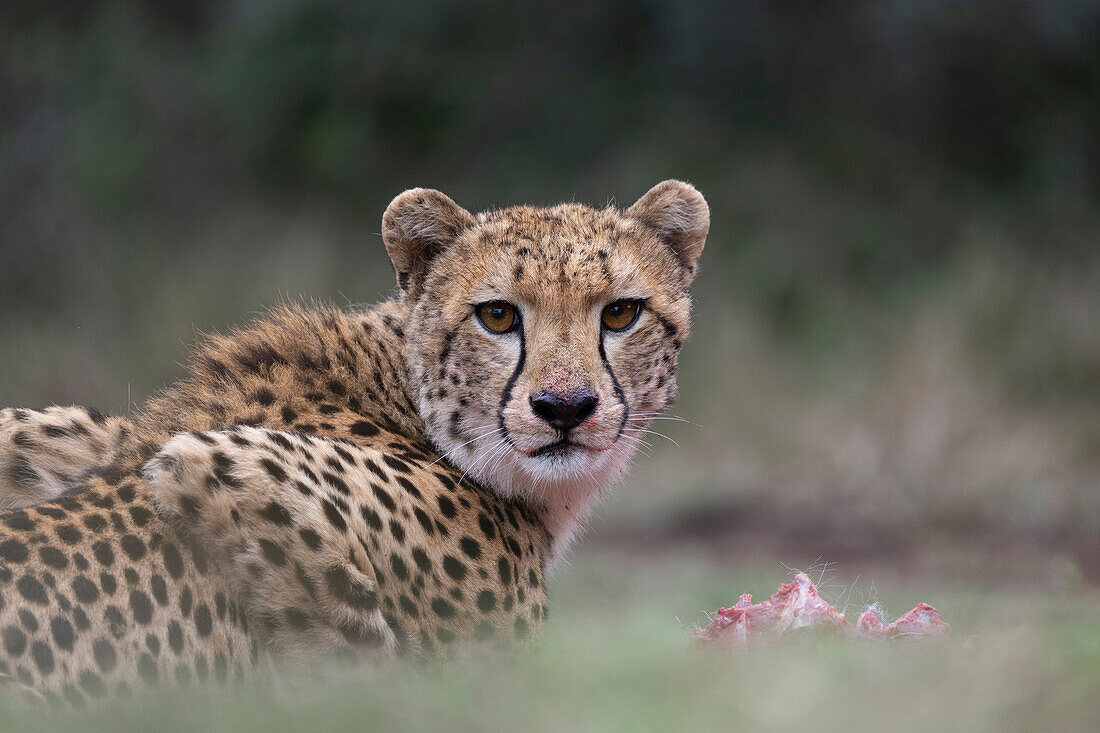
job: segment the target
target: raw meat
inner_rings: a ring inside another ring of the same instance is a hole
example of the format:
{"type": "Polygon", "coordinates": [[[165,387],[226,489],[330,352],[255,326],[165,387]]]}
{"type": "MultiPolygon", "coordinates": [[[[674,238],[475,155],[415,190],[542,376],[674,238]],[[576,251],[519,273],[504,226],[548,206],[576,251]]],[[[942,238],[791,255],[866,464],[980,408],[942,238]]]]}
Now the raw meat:
{"type": "Polygon", "coordinates": [[[695,637],[703,641],[739,646],[747,646],[778,639],[799,628],[827,628],[860,637],[881,639],[943,637],[952,630],[932,605],[921,603],[892,623],[884,625],[874,608],[863,611],[854,628],[843,615],[821,597],[808,575],[799,572],[792,583],[781,584],[769,600],[754,604],[750,594],[742,595],[733,607],[720,609],[709,625],[695,630],[695,637]]]}

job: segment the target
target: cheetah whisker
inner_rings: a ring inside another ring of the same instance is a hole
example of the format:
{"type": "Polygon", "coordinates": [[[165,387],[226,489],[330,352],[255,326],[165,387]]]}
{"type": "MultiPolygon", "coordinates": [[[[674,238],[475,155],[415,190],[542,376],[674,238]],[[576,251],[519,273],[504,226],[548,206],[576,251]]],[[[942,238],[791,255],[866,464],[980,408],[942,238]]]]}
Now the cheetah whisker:
{"type": "MultiPolygon", "coordinates": [[[[502,431],[501,426],[479,435],[474,438],[451,449],[445,452],[438,458],[427,466],[429,468],[439,462],[454,455],[458,450],[479,440],[502,431]]],[[[476,429],[482,429],[489,426],[482,426],[476,429]]]]}
{"type": "Polygon", "coordinates": [[[659,432],[653,430],[638,428],[623,427],[623,433],[631,433],[650,434],[664,438],[668,440],[679,448],[681,447],[677,441],[670,437],[659,432]]]}

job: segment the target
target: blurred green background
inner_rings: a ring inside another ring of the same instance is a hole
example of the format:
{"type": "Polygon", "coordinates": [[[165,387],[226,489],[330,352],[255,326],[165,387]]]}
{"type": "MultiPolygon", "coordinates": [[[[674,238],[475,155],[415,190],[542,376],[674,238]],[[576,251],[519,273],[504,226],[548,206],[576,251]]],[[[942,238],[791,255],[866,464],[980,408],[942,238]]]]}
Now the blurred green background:
{"type": "MultiPolygon", "coordinates": [[[[635,567],[667,553],[722,569],[757,562],[775,571],[824,558],[857,575],[913,579],[935,595],[935,581],[1038,588],[1094,599],[1100,561],[1100,5],[1084,0],[837,2],[590,0],[551,3],[196,0],[190,3],[6,0],[0,17],[0,405],[80,403],[122,413],[177,376],[195,334],[240,323],[269,305],[300,297],[358,304],[384,298],[394,285],[378,233],[385,204],[407,186],[439,187],[469,209],[568,200],[626,205],[663,177],[690,179],[708,197],[714,220],[697,287],[696,332],[682,354],[681,401],[669,411],[690,423],[662,423],[651,454],[601,508],[577,556],[615,557],[608,567],[635,567]]],[[[586,585],[564,568],[565,607],[607,582],[586,585]]],[[[697,613],[744,590],[726,586],[679,613],[697,613]]]]}

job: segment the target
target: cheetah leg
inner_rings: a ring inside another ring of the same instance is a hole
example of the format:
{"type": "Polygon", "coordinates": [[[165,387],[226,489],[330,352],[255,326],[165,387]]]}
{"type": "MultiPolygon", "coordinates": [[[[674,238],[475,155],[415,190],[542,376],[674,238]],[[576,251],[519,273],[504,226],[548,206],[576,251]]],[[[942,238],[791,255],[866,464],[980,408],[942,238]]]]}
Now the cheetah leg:
{"type": "Polygon", "coordinates": [[[20,508],[51,500],[81,483],[92,469],[108,461],[110,455],[119,449],[131,434],[131,422],[126,418],[105,416],[97,411],[75,406],[52,406],[40,411],[14,408],[0,409],[0,510],[20,508]]]}
{"type": "Polygon", "coordinates": [[[327,440],[252,428],[233,428],[222,431],[178,434],[144,467],[158,508],[180,534],[203,545],[227,580],[249,617],[260,640],[277,660],[293,663],[309,662],[334,654],[377,660],[394,657],[398,641],[380,611],[374,570],[359,537],[366,535],[366,524],[339,494],[302,477],[300,454],[294,461],[285,459],[297,452],[321,463],[336,445],[327,440]]]}

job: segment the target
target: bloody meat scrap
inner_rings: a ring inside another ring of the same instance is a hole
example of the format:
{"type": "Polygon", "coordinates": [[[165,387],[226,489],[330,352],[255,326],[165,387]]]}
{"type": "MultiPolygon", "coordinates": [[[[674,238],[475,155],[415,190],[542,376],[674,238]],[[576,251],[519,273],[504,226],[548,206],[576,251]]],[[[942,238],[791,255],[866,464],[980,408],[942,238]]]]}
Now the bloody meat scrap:
{"type": "Polygon", "coordinates": [[[791,583],[781,584],[768,601],[753,604],[750,594],[742,595],[734,606],[720,609],[707,627],[696,629],[694,636],[702,641],[745,646],[777,639],[797,629],[810,628],[829,628],[861,637],[879,639],[941,637],[950,633],[951,629],[932,605],[921,603],[892,623],[884,624],[874,609],[864,610],[853,627],[844,616],[820,596],[816,587],[806,573],[798,573],[791,583]]]}

